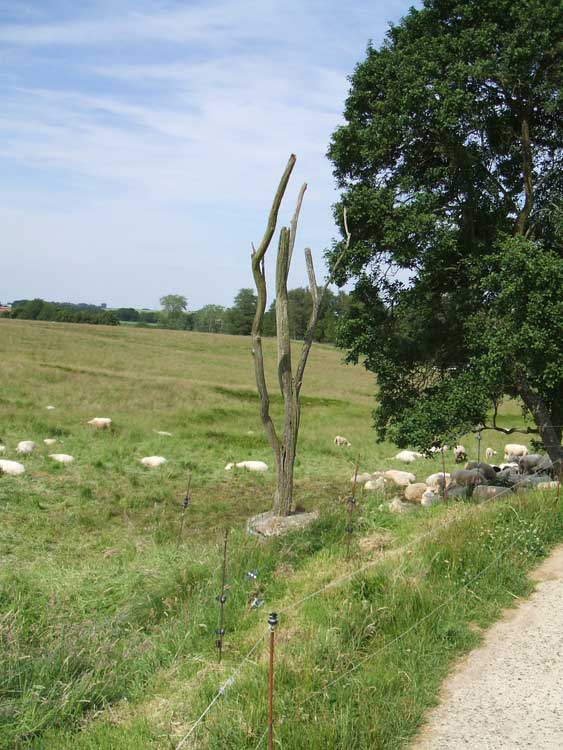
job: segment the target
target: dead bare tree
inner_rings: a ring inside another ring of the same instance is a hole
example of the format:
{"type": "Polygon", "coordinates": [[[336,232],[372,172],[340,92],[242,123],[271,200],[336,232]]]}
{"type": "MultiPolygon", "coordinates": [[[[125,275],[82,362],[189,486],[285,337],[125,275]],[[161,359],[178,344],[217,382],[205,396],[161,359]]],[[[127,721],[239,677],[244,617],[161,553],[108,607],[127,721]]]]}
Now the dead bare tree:
{"type": "MultiPolygon", "coordinates": [[[[277,475],[273,511],[276,515],[285,516],[290,515],[292,504],[294,467],[301,413],[300,396],[304,373],[318,320],[324,294],[333,275],[321,289],[317,285],[311,250],[305,248],[305,256],[312,302],[312,309],[294,376],[292,365],[288,309],[288,295],[287,282],[295,241],[300,210],[307,185],[303,184],[300,190],[295,211],[290,226],[281,228],[278,246],[276,269],[276,320],[278,380],[284,406],[282,432],[278,435],[270,414],[270,400],[265,376],[264,359],[262,345],[262,326],[267,300],[267,290],[264,266],[265,256],[275,231],[279,209],[296,160],[292,153],[282,176],[272,204],[265,233],[258,247],[253,246],[252,259],[252,269],[257,291],[257,307],[252,329],[253,354],[256,380],[260,404],[260,414],[264,428],[274,454],[277,475]]],[[[350,243],[346,214],[344,212],[344,223],[346,235],[345,248],[332,269],[334,273],[350,243]]]]}

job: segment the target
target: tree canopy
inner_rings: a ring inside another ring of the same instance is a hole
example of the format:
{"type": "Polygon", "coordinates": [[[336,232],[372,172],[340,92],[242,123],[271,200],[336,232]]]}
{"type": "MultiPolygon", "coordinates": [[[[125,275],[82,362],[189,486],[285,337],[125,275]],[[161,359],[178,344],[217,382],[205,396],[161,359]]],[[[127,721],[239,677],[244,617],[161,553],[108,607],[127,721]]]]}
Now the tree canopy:
{"type": "MultiPolygon", "coordinates": [[[[505,395],[521,398],[551,456],[560,458],[563,417],[563,221],[563,95],[563,7],[559,0],[531,0],[523,4],[507,0],[426,0],[420,10],[412,9],[388,34],[380,48],[368,47],[366,58],[354,71],[345,110],[345,124],[334,132],[329,151],[342,196],[335,213],[339,221],[346,206],[354,243],[337,273],[338,282],[353,281],[352,303],[341,328],[341,340],[353,362],[361,359],[377,376],[380,392],[375,418],[379,437],[422,447],[446,441],[487,423],[490,412],[505,395]]],[[[329,254],[329,262],[339,253],[337,244],[329,254]]]]}

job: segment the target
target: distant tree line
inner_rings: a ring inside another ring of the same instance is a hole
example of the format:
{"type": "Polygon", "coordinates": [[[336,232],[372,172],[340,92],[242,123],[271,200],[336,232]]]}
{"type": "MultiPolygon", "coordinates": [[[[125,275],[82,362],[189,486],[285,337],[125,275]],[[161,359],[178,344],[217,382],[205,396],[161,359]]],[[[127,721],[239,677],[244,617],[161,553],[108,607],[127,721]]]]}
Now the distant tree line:
{"type": "Polygon", "coordinates": [[[119,319],[114,312],[103,307],[83,303],[77,304],[65,302],[51,302],[38,298],[31,300],[17,300],[13,302],[10,311],[3,313],[3,317],[36,320],[64,322],[98,324],[109,325],[119,325],[119,319]]]}
{"type": "MultiPolygon", "coordinates": [[[[188,324],[191,330],[215,333],[224,333],[238,335],[250,335],[252,323],[256,309],[256,296],[253,290],[244,288],[240,290],[236,296],[232,307],[228,308],[217,305],[208,305],[187,315],[192,317],[188,324]]],[[[349,305],[348,295],[342,291],[336,294],[327,289],[324,299],[315,335],[315,341],[333,343],[336,339],[336,330],[339,318],[345,313],[349,305]]],[[[289,302],[289,316],[290,333],[293,339],[304,339],[312,307],[311,296],[307,288],[296,288],[288,292],[289,302]]],[[[275,299],[264,316],[263,330],[264,336],[275,336],[276,332],[275,299]]]]}
{"type": "MultiPolygon", "coordinates": [[[[117,325],[121,322],[141,327],[152,326],[169,329],[238,335],[250,335],[257,302],[255,292],[249,288],[239,289],[231,307],[209,304],[195,311],[189,311],[186,296],[173,294],[164,296],[160,299],[161,311],[141,310],[131,307],[126,307],[109,310],[104,306],[63,302],[49,302],[39,299],[13,301],[11,311],[3,313],[3,317],[49,321],[117,325]]],[[[349,308],[349,296],[341,290],[337,295],[327,289],[315,335],[315,341],[331,343],[335,342],[337,324],[349,308]]],[[[311,296],[307,288],[297,288],[289,291],[289,319],[291,336],[295,339],[304,339],[312,306],[311,296]]],[[[275,299],[265,314],[263,328],[264,336],[276,336],[275,299]]]]}

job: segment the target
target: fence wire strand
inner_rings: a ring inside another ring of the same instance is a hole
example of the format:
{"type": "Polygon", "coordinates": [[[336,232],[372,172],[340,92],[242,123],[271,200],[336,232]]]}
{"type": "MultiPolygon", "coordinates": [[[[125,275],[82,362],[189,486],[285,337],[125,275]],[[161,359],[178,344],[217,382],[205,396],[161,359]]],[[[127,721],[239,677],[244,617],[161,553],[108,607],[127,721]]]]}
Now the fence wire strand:
{"type": "MultiPolygon", "coordinates": [[[[368,570],[392,556],[399,556],[428,538],[456,523],[458,518],[454,517],[434,526],[428,531],[416,537],[406,545],[387,551],[383,550],[380,556],[362,566],[334,579],[325,585],[277,611],[280,616],[298,608],[306,602],[368,570]]],[[[508,546],[469,581],[464,584],[430,612],[376,651],[358,662],[351,669],[334,679],[320,690],[310,694],[299,706],[303,705],[320,693],[324,692],[345,677],[358,669],[362,664],[378,655],[405,637],[452,601],[459,593],[481,577],[486,571],[500,560],[508,551],[514,547],[525,532],[521,532],[508,546]]],[[[177,746],[175,750],[180,750],[195,731],[228,687],[232,686],[236,678],[269,631],[265,630],[231,675],[219,689],[212,700],[177,746]]],[[[482,508],[492,502],[500,499],[528,480],[529,474],[510,487],[507,487],[497,494],[486,499],[476,507],[482,508]]],[[[255,748],[259,747],[267,733],[267,728],[255,748]]],[[[552,465],[561,464],[559,459],[552,465]]],[[[530,474],[538,474],[538,469],[530,474]]]]}

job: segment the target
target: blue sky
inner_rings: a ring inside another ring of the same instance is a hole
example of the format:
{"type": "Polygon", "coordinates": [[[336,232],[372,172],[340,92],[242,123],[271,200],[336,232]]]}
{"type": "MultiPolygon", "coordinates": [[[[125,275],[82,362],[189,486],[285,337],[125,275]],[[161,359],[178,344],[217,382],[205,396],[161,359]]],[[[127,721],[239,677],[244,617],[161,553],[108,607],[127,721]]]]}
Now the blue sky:
{"type": "MultiPolygon", "coordinates": [[[[230,304],[239,287],[252,286],[249,257],[251,242],[260,240],[273,193],[291,151],[299,158],[280,219],[289,220],[301,182],[308,183],[290,281],[291,287],[307,284],[302,248],[312,247],[319,277],[323,276],[322,252],[336,234],[330,209],[337,197],[326,152],[331,133],[341,120],[350,72],[363,57],[369,38],[379,44],[390,22],[398,22],[412,3],[405,0],[358,1],[316,0],[219,0],[213,3],[167,0],[0,0],[0,301],[37,296],[49,299],[154,307],[164,293],[185,293],[193,310],[207,303],[230,304]]],[[[274,243],[268,265],[273,269],[274,243]]]]}

